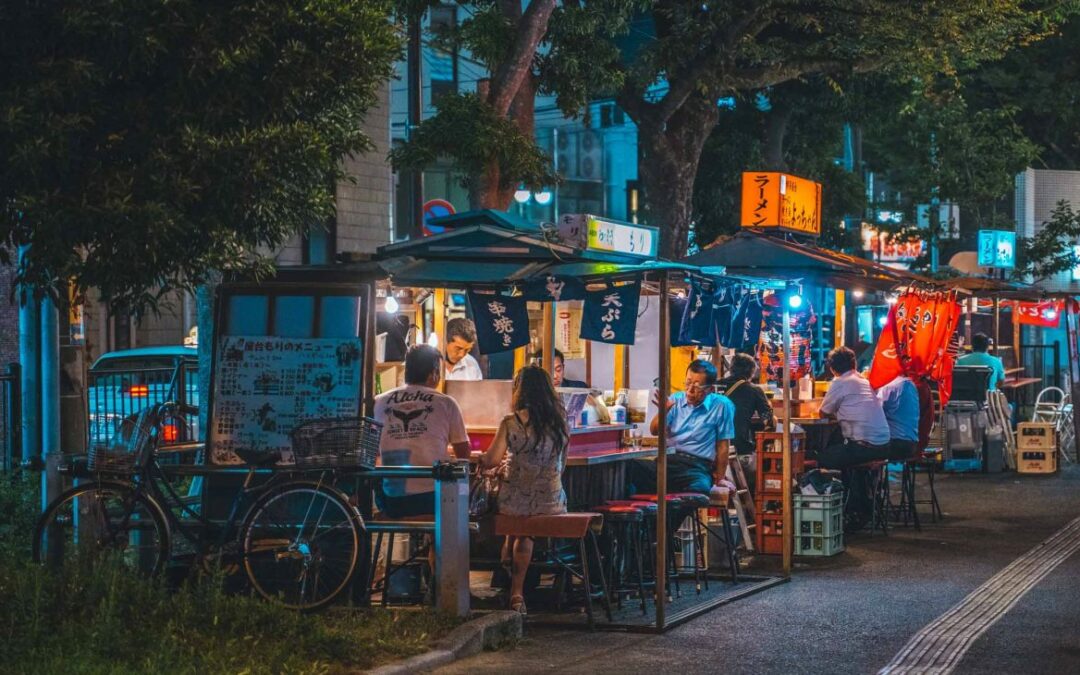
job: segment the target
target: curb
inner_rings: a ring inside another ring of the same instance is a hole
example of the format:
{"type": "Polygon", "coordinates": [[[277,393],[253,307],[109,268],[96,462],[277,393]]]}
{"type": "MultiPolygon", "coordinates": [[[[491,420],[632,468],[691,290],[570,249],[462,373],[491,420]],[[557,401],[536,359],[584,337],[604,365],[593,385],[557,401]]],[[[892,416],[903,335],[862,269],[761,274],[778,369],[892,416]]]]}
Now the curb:
{"type": "Polygon", "coordinates": [[[452,631],[445,637],[435,643],[429,651],[396,663],[389,664],[367,671],[372,675],[404,675],[410,673],[430,671],[453,662],[479,653],[485,649],[496,649],[521,638],[523,625],[521,613],[511,611],[495,611],[487,613],[465,623],[452,631]]]}

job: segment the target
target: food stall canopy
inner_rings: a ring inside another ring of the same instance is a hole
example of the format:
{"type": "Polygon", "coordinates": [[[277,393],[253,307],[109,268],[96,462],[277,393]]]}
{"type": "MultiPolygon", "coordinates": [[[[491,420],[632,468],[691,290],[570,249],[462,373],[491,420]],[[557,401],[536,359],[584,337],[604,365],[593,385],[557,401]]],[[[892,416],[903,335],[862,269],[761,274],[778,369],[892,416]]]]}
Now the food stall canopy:
{"type": "Polygon", "coordinates": [[[889,290],[899,285],[917,283],[932,285],[936,283],[931,279],[831,250],[792,241],[754,231],[743,231],[729,237],[719,238],[715,244],[696,254],[686,258],[684,262],[704,267],[724,266],[729,275],[752,277],[797,280],[841,288],[862,287],[875,290],[889,290]]]}
{"type": "Polygon", "coordinates": [[[1036,301],[1052,295],[1042,288],[1035,285],[1012,281],[979,277],[970,277],[966,276],[941,281],[948,289],[969,293],[976,297],[993,298],[1036,301]]]}
{"type": "Polygon", "coordinates": [[[482,259],[520,259],[555,262],[585,260],[619,263],[640,263],[643,257],[611,251],[586,250],[563,242],[556,226],[538,227],[509,214],[488,209],[465,212],[431,220],[431,225],[446,226],[448,231],[435,235],[382,246],[378,249],[377,258],[384,260],[397,257],[409,257],[426,260],[443,259],[469,260],[482,259]]]}

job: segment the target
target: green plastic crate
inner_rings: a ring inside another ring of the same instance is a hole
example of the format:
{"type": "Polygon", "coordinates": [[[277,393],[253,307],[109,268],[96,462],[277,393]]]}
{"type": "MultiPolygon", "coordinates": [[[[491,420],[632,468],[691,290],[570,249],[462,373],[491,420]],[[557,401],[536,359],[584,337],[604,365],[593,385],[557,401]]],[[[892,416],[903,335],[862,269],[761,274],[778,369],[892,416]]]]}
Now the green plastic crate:
{"type": "Polygon", "coordinates": [[[812,556],[826,557],[835,555],[844,551],[843,533],[842,531],[828,537],[811,535],[803,535],[796,537],[796,546],[795,555],[807,557],[812,556]]]}
{"type": "Polygon", "coordinates": [[[793,495],[795,535],[797,541],[796,555],[824,556],[833,555],[844,550],[843,539],[843,493],[827,495],[807,495],[797,494],[793,495]]]}

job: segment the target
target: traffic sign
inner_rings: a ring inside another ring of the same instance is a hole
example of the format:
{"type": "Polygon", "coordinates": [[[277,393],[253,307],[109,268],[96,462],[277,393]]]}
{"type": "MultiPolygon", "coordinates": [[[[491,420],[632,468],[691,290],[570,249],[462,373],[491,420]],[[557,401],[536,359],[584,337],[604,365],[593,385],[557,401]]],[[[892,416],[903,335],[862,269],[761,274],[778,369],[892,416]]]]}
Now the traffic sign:
{"type": "Polygon", "coordinates": [[[431,220],[455,214],[456,210],[450,202],[442,199],[432,199],[424,203],[423,208],[423,232],[424,236],[429,236],[442,233],[448,230],[445,226],[432,224],[431,220]]]}

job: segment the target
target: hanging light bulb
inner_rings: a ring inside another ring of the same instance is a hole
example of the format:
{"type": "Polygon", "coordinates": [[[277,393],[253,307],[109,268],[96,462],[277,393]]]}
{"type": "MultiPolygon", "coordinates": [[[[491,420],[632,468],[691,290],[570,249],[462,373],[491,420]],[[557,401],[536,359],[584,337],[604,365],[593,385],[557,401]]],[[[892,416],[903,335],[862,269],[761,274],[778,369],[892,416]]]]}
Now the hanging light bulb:
{"type": "Polygon", "coordinates": [[[878,320],[879,326],[884,327],[887,325],[888,317],[886,316],[881,316],[878,320]]]}
{"type": "Polygon", "coordinates": [[[399,309],[399,304],[392,294],[387,295],[384,305],[384,309],[386,313],[392,314],[396,313],[399,309]]]}
{"type": "Polygon", "coordinates": [[[894,294],[889,294],[886,298],[886,302],[891,305],[896,304],[898,301],[898,296],[894,294]]]}
{"type": "Polygon", "coordinates": [[[546,205],[550,203],[554,194],[548,190],[543,190],[532,195],[536,202],[541,205],[546,205]]]}
{"type": "Polygon", "coordinates": [[[438,334],[433,332],[428,336],[427,343],[430,347],[434,348],[438,348],[439,342],[439,338],[438,334]]]}
{"type": "Polygon", "coordinates": [[[530,191],[522,188],[515,191],[513,196],[516,202],[520,204],[523,204],[529,201],[530,197],[532,196],[530,191]]]}
{"type": "Polygon", "coordinates": [[[794,309],[799,309],[803,304],[803,298],[800,294],[796,293],[788,296],[787,301],[789,308],[794,309]]]}
{"type": "Polygon", "coordinates": [[[855,299],[859,299],[863,298],[865,294],[863,290],[861,289],[856,289],[854,290],[853,290],[852,294],[855,299]]]}

